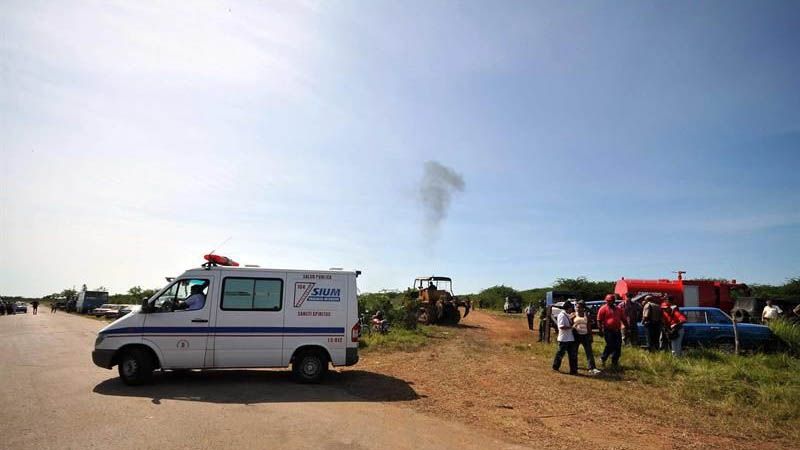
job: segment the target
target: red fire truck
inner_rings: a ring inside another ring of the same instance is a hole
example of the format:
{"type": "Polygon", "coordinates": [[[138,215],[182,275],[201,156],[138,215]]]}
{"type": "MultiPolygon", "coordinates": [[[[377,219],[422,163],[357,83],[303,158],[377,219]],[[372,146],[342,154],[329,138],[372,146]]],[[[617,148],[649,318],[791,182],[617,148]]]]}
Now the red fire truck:
{"type": "Polygon", "coordinates": [[[653,280],[631,279],[621,278],[616,284],[614,292],[624,298],[630,298],[643,293],[654,293],[670,295],[678,306],[692,306],[715,307],[730,313],[734,306],[735,299],[730,295],[735,292],[744,297],[750,297],[750,289],[746,284],[738,283],[734,280],[726,281],[700,280],[683,280],[684,271],[679,271],[676,280],[663,279],[653,280]]]}

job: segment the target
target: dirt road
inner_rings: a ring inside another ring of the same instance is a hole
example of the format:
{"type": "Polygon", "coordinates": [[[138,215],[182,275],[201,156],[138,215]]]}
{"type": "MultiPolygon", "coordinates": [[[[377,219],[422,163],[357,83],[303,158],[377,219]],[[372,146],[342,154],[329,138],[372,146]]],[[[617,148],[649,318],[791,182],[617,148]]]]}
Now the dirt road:
{"type": "Polygon", "coordinates": [[[733,417],[707,417],[716,412],[685,403],[662,386],[644,386],[614,373],[588,377],[583,354],[579,359],[582,376],[573,377],[551,370],[554,346],[535,343],[538,335],[528,331],[524,315],[506,315],[479,310],[470,314],[458,327],[440,328],[430,344],[415,352],[383,352],[367,353],[358,368],[411,382],[420,399],[398,403],[433,416],[447,417],[530,447],[554,449],[665,449],[684,448],[751,449],[757,448],[774,449],[788,448],[786,440],[767,441],[764,434],[751,429],[725,425],[733,417]]]}
{"type": "Polygon", "coordinates": [[[61,312],[54,314],[43,312],[36,316],[31,314],[0,317],[0,404],[4,425],[0,438],[0,449],[76,449],[271,448],[356,449],[362,448],[425,449],[457,448],[462,449],[519,448],[501,437],[431,416],[406,406],[421,399],[414,384],[392,376],[360,369],[332,373],[327,384],[315,386],[298,385],[290,381],[288,371],[236,371],[194,372],[184,375],[161,374],[151,386],[127,387],[120,382],[115,372],[93,366],[90,354],[97,331],[105,323],[61,312]]]}

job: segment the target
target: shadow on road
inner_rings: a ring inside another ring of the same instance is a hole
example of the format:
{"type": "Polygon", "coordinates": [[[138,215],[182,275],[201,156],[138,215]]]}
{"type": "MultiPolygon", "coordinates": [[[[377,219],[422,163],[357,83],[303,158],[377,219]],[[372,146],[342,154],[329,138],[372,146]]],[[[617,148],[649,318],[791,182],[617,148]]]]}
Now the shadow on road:
{"type": "Polygon", "coordinates": [[[101,395],[150,398],[157,405],[164,399],[216,403],[245,404],[295,402],[412,401],[421,397],[411,388],[413,383],[382,374],[358,370],[331,372],[321,385],[304,385],[293,382],[290,371],[243,370],[213,370],[209,371],[171,372],[157,373],[152,384],[140,386],[127,386],[117,377],[106,380],[94,387],[93,392],[101,395]]]}

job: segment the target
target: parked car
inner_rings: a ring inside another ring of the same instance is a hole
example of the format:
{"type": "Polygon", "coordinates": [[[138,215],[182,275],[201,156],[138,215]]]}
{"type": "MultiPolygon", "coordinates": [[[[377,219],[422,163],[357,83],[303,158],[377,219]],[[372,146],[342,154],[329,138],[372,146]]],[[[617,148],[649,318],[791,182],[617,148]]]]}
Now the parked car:
{"type": "Polygon", "coordinates": [[[123,305],[115,304],[103,304],[99,307],[95,308],[90,311],[90,315],[91,314],[97,317],[101,317],[106,316],[107,313],[112,312],[116,313],[123,305]]]}
{"type": "Polygon", "coordinates": [[[114,305],[119,307],[109,311],[105,313],[105,317],[109,319],[116,319],[125,315],[131,312],[133,308],[139,309],[140,305],[121,304],[123,305],[114,305]]]}
{"type": "Polygon", "coordinates": [[[523,309],[522,305],[523,301],[522,297],[518,295],[512,295],[505,298],[503,309],[505,313],[521,313],[523,309]]]}
{"type": "Polygon", "coordinates": [[[27,313],[27,304],[23,302],[18,302],[14,304],[14,312],[17,313],[27,313]]]}
{"type": "MultiPolygon", "coordinates": [[[[721,310],[717,308],[707,307],[681,307],[680,311],[686,316],[687,322],[684,326],[683,346],[692,347],[715,347],[732,350],[735,344],[732,318],[721,310]]],[[[741,349],[759,349],[768,348],[772,340],[772,333],[768,326],[746,323],[738,323],[737,328],[741,349]]],[[[645,339],[646,333],[644,327],[639,323],[640,345],[646,345],[645,339]]]]}
{"type": "Polygon", "coordinates": [[[137,312],[141,309],[141,305],[125,305],[124,307],[120,309],[118,316],[118,317],[122,317],[133,312],[137,312]]]}

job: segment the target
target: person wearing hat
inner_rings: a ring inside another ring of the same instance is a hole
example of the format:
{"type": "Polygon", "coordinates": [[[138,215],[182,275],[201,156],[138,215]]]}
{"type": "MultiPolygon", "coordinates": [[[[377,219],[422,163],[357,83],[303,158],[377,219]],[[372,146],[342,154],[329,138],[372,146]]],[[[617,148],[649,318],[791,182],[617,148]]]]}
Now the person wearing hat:
{"type": "Polygon", "coordinates": [[[601,357],[601,364],[605,367],[606,362],[610,356],[613,367],[618,367],[621,355],[622,337],[622,328],[626,321],[623,311],[615,304],[616,298],[614,294],[608,294],[605,298],[605,305],[601,306],[597,314],[597,322],[599,331],[603,335],[606,345],[601,357]]]}
{"type": "Polygon", "coordinates": [[[684,334],[683,324],[687,322],[687,318],[680,311],[676,305],[672,304],[671,298],[667,297],[666,301],[662,305],[662,315],[664,326],[664,333],[670,343],[670,348],[673,356],[681,356],[682,352],[682,341],[684,334]]]}
{"type": "Polygon", "coordinates": [[[591,374],[596,374],[600,372],[596,368],[592,347],[592,332],[586,308],[585,302],[582,300],[576,302],[576,313],[573,319],[573,329],[576,345],[576,353],[581,345],[586,355],[588,369],[591,374]]]}
{"type": "Polygon", "coordinates": [[[646,331],[647,345],[650,352],[656,351],[659,347],[659,340],[662,327],[662,314],[655,297],[651,295],[647,295],[645,298],[645,304],[643,310],[643,321],[646,331]]]}
{"type": "Polygon", "coordinates": [[[573,331],[573,323],[571,315],[574,311],[574,307],[570,301],[566,301],[563,306],[557,318],[558,334],[557,340],[558,342],[558,349],[555,356],[552,367],[554,371],[559,371],[564,354],[567,353],[568,357],[569,367],[571,375],[577,375],[577,347],[573,331]]]}

